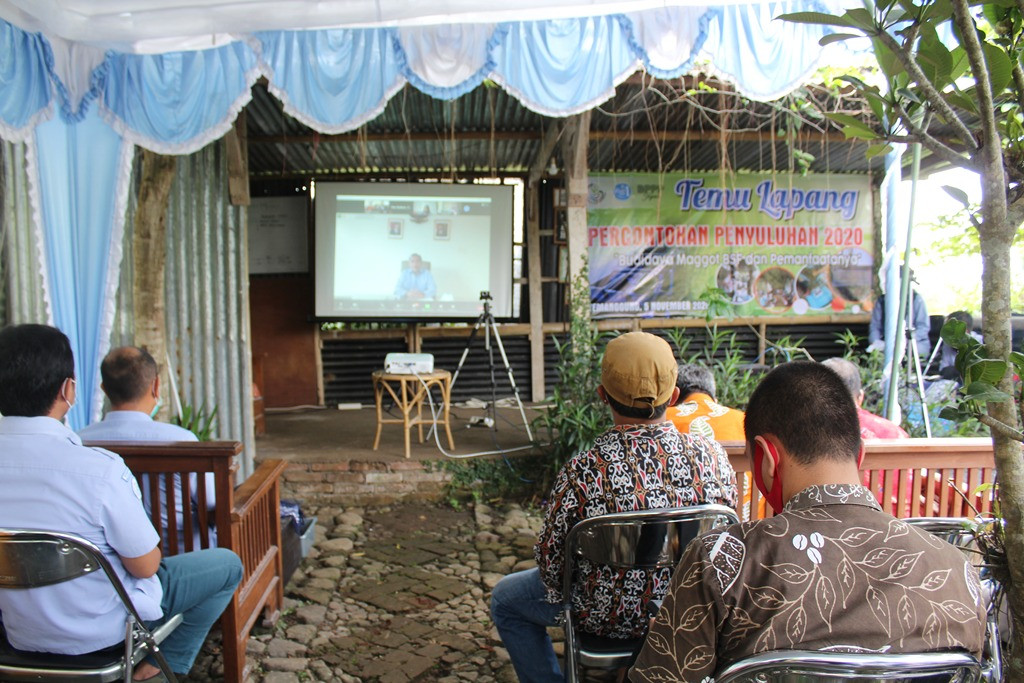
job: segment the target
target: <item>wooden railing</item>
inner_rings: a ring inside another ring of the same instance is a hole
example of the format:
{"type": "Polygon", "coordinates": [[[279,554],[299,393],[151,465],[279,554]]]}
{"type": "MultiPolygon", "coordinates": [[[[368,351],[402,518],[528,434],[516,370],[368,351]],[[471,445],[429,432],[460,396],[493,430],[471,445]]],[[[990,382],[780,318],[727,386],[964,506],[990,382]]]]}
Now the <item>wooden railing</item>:
{"type": "Polygon", "coordinates": [[[262,612],[268,621],[276,621],[283,603],[283,591],[279,504],[279,478],[286,465],[282,460],[264,460],[251,476],[235,489],[233,457],[241,452],[242,446],[239,442],[179,442],[162,444],[135,442],[87,442],[87,446],[98,446],[119,454],[141,483],[143,475],[148,475],[149,499],[167,506],[165,530],[158,507],[151,508],[151,518],[162,539],[161,546],[164,556],[194,550],[193,515],[190,504],[181,505],[183,519],[179,529],[172,478],[177,475],[181,479],[182,499],[188,501],[193,496],[188,474],[196,473],[195,495],[201,548],[209,547],[206,473],[213,473],[215,502],[211,513],[218,546],[232,550],[241,558],[244,570],[243,579],[221,618],[225,681],[236,683],[246,679],[245,661],[246,645],[251,629],[262,612]],[[158,494],[160,480],[166,481],[168,494],[164,500],[158,494]]]}
{"type": "MultiPolygon", "coordinates": [[[[972,517],[979,513],[991,513],[994,491],[990,488],[978,491],[980,484],[994,482],[995,474],[992,443],[990,438],[917,438],[912,439],[872,440],[865,442],[866,455],[861,469],[864,474],[864,483],[873,492],[885,511],[897,517],[972,517]]],[[[723,442],[736,475],[740,501],[753,520],[772,513],[766,510],[760,494],[748,474],[751,468],[742,442],[723,442]]]]}

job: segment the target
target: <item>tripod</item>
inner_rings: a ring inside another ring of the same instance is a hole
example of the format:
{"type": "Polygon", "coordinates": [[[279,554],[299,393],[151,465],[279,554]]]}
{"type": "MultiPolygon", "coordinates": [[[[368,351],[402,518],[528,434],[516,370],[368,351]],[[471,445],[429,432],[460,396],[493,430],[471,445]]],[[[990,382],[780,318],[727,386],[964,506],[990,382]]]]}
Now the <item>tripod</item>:
{"type": "Polygon", "coordinates": [[[532,443],[533,437],[513,374],[492,313],[490,302],[493,298],[488,291],[481,291],[480,296],[484,309],[478,318],[472,330],[451,382],[451,387],[455,386],[456,381],[468,355],[474,339],[479,329],[483,326],[484,330],[485,349],[487,349],[490,374],[491,398],[489,408],[490,428],[496,431],[496,384],[494,350],[491,344],[492,333],[513,391],[515,400],[522,418],[528,438],[532,443]]]}
{"type": "MultiPolygon", "coordinates": [[[[909,384],[911,380],[911,372],[913,369],[917,393],[920,401],[926,436],[930,438],[932,434],[931,429],[929,412],[923,380],[921,361],[916,337],[913,311],[914,291],[910,292],[910,301],[906,313],[905,334],[907,338],[907,350],[906,359],[907,367],[905,373],[905,391],[909,394],[909,384]]],[[[927,361],[931,363],[931,358],[927,361]]]]}

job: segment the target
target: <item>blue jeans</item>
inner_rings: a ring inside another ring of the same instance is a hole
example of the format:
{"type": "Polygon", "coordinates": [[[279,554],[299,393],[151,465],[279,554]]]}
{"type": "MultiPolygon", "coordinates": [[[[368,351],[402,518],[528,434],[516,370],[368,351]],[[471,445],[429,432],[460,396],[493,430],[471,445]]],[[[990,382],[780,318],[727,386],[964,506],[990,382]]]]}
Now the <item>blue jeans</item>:
{"type": "Polygon", "coordinates": [[[491,600],[491,613],[492,619],[507,650],[520,683],[562,683],[564,678],[559,666],[547,628],[556,625],[556,620],[561,611],[561,605],[546,602],[546,590],[540,577],[540,571],[536,568],[507,575],[499,581],[493,590],[491,600]]]}
{"type": "Polygon", "coordinates": [[[225,609],[243,575],[241,560],[234,552],[223,548],[212,548],[163,558],[157,573],[163,592],[161,606],[164,616],[161,620],[146,623],[152,628],[171,616],[182,612],[184,621],[161,643],[160,649],[175,674],[187,674],[211,627],[225,609]]]}

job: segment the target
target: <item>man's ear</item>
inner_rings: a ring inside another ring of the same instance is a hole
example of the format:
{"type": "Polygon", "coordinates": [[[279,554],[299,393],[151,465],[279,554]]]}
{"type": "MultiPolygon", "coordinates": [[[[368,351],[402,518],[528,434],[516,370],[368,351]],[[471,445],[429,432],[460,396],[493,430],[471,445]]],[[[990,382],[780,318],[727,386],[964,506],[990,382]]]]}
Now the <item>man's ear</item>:
{"type": "Polygon", "coordinates": [[[679,402],[680,396],[680,391],[678,385],[674,390],[668,402],[668,406],[675,406],[679,402]]]}
{"type": "Polygon", "coordinates": [[[606,392],[602,385],[598,385],[596,390],[598,395],[603,403],[607,404],[608,400],[606,392]]]}
{"type": "Polygon", "coordinates": [[[866,453],[865,442],[861,440],[860,448],[858,454],[857,462],[857,466],[858,470],[862,467],[866,453]]]}
{"type": "Polygon", "coordinates": [[[766,479],[765,484],[769,486],[768,478],[774,481],[779,464],[779,455],[777,445],[772,441],[772,437],[760,435],[754,438],[753,453],[753,458],[762,458],[761,467],[762,473],[766,479]]]}
{"type": "Polygon", "coordinates": [[[152,387],[152,397],[156,398],[160,396],[160,379],[159,374],[155,377],[152,387]]]}

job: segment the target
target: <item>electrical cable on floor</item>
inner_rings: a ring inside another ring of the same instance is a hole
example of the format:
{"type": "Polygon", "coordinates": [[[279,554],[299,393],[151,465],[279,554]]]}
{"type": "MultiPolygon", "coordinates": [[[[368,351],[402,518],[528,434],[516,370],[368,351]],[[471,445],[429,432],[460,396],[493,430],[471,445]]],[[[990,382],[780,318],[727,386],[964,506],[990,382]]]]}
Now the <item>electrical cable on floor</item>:
{"type": "MultiPolygon", "coordinates": [[[[518,451],[532,449],[541,444],[531,444],[524,446],[509,448],[501,448],[494,436],[495,445],[499,450],[489,451],[484,451],[466,454],[456,454],[447,452],[441,444],[439,435],[437,410],[435,406],[429,386],[419,374],[413,369],[413,373],[422,385],[427,397],[432,419],[432,425],[430,430],[434,435],[435,442],[439,450],[447,457],[454,459],[464,459],[489,455],[501,455],[510,469],[514,470],[506,454],[518,451]]],[[[524,479],[520,476],[521,480],[528,483],[533,480],[524,479]]]]}

